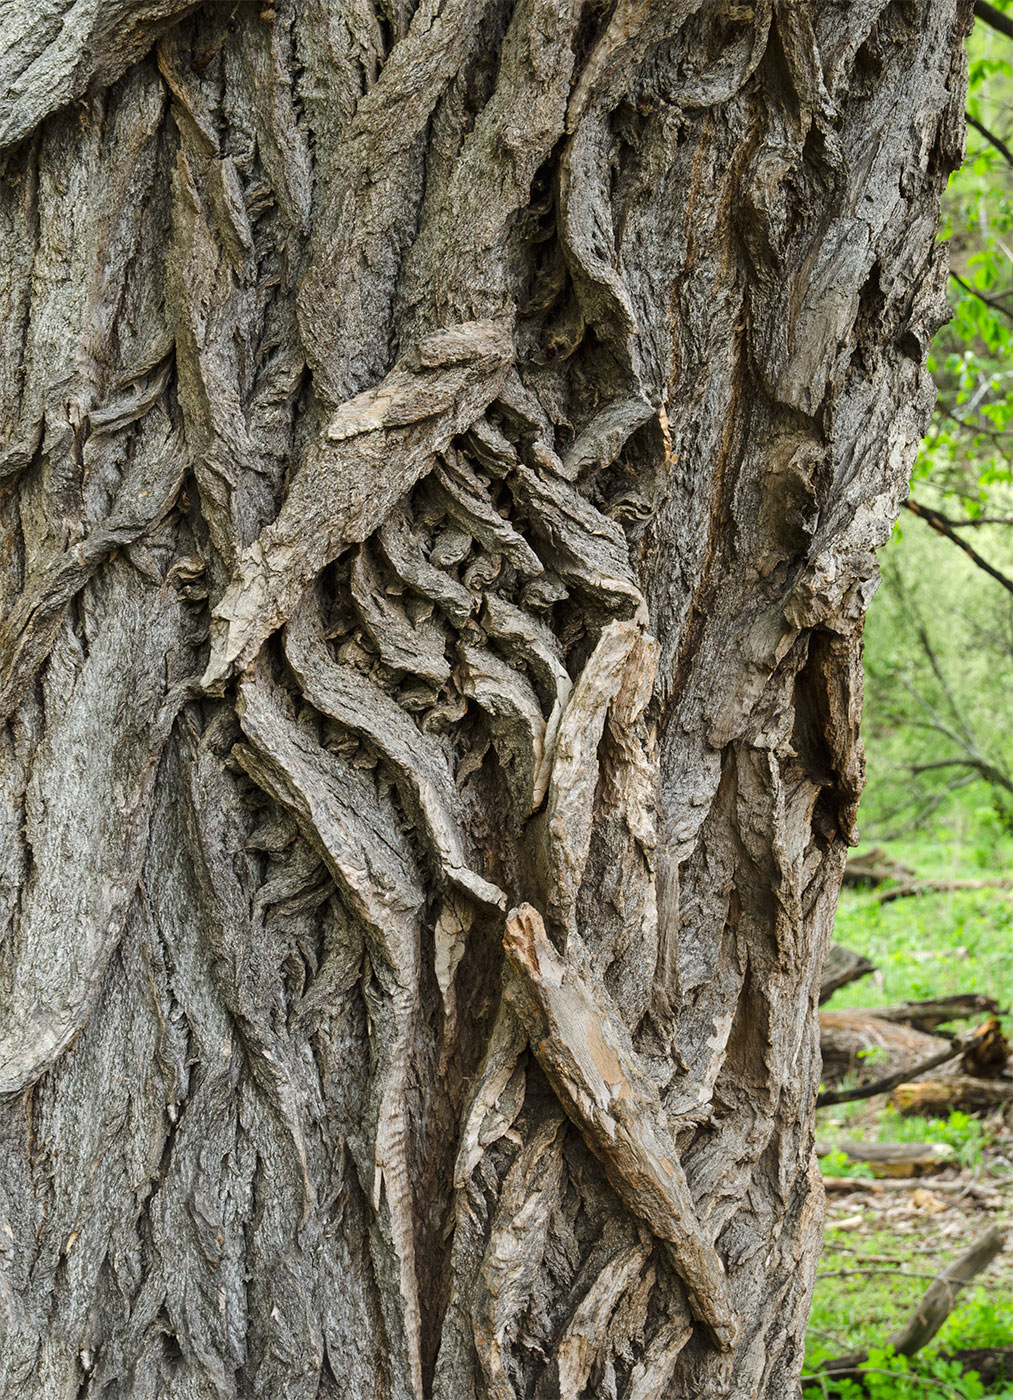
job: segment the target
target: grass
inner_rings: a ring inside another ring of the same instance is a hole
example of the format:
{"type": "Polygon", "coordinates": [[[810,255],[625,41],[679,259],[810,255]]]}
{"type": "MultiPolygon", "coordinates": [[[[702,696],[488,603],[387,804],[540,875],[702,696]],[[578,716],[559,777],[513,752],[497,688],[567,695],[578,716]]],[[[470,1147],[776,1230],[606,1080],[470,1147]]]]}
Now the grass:
{"type": "MultiPolygon", "coordinates": [[[[826,1360],[854,1350],[875,1350],[908,1315],[939,1271],[966,1247],[966,1239],[959,1230],[943,1240],[938,1217],[912,1215],[905,1235],[889,1224],[872,1224],[859,1234],[847,1221],[846,1228],[835,1228],[832,1206],[807,1338],[805,1369],[807,1373],[826,1360]]],[[[902,1400],[934,1390],[945,1395],[946,1387],[926,1386],[925,1381],[938,1381],[938,1357],[960,1349],[1009,1345],[1013,1334],[1013,1299],[1007,1266],[999,1271],[1000,1282],[968,1289],[931,1344],[909,1360],[883,1356],[869,1363],[900,1375],[891,1389],[881,1377],[878,1392],[885,1400],[902,1400]],[[902,1381],[908,1369],[917,1380],[902,1381]]],[[[1013,1384],[1000,1383],[987,1390],[955,1390],[958,1395],[973,1394],[1013,1400],[1013,1384]]],[[[827,1394],[843,1399],[856,1391],[830,1386],[827,1394]]]]}
{"type": "MultiPolygon", "coordinates": [[[[1004,1008],[1013,1003],[1013,890],[991,889],[925,895],[879,904],[873,891],[843,890],[835,930],[836,940],[872,959],[879,971],[835,994],[834,1008],[866,1007],[974,991],[997,999],[1004,1008]]],[[[949,825],[928,835],[918,833],[903,841],[872,841],[923,879],[1008,878],[1013,870],[1013,836],[988,819],[974,824],[975,809],[967,802],[955,806],[949,825]]]]}
{"type": "MultiPolygon", "coordinates": [[[[807,1341],[806,1372],[823,1360],[852,1350],[871,1349],[867,1389],[827,1386],[828,1400],[913,1400],[936,1396],[1013,1400],[1013,1385],[999,1382],[988,1390],[939,1358],[959,1348],[1009,1345],[1013,1336],[1013,1257],[1004,1253],[989,1268],[986,1286],[968,1289],[932,1344],[909,1361],[876,1350],[911,1311],[934,1277],[993,1216],[951,1206],[937,1214],[918,1212],[895,1194],[828,1201],[828,1222],[807,1341]]],[[[834,938],[870,958],[879,970],[835,995],[832,1007],[866,1007],[965,992],[984,993],[1008,1008],[1013,1000],[1013,892],[989,890],[905,898],[883,906],[868,892],[843,891],[834,938]]],[[[947,1143],[954,1150],[953,1165],[970,1169],[997,1189],[1010,1185],[1011,1135],[1000,1119],[982,1120],[958,1111],[943,1119],[905,1118],[878,1100],[837,1106],[819,1113],[818,1137],[831,1143],[844,1138],[947,1143]]],[[[916,833],[903,840],[870,839],[924,879],[1003,878],[1013,873],[1013,836],[964,793],[930,834],[916,833]]],[[[826,1175],[861,1177],[867,1173],[836,1150],[821,1163],[826,1175]]]]}

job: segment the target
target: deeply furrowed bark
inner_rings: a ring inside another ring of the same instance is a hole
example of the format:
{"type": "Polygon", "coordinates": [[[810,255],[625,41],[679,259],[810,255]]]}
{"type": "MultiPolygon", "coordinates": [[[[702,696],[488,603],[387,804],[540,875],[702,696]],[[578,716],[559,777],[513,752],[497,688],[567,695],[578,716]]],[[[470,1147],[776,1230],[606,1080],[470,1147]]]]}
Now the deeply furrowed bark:
{"type": "Polygon", "coordinates": [[[861,623],[932,397],[923,354],[943,311],[937,200],[962,142],[964,0],[647,0],[421,0],[195,5],[164,0],[10,0],[0,15],[2,312],[0,1010],[0,1393],[29,1397],[374,1397],[404,1400],[793,1395],[823,1213],[812,1139],[821,969],[861,783],[861,623]]]}

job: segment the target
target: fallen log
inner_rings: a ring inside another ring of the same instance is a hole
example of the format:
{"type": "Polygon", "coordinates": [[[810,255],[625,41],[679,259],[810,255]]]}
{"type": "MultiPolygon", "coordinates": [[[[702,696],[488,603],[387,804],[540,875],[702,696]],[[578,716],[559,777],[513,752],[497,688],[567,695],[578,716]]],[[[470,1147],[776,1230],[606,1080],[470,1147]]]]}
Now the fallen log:
{"type": "Polygon", "coordinates": [[[908,1079],[913,1078],[960,1056],[966,1047],[967,1042],[965,1038],[946,1045],[944,1049],[913,1065],[868,1084],[849,1089],[825,1091],[817,1095],[816,1106],[821,1107],[858,1100],[889,1092],[908,1079]]]}
{"type": "MultiPolygon", "coordinates": [[[[1002,1236],[996,1227],[992,1226],[974,1241],[961,1256],[938,1275],[904,1323],[886,1339],[886,1346],[891,1347],[896,1355],[912,1356],[934,1337],[956,1302],[960,1289],[980,1273],[1003,1248],[1002,1236]]],[[[811,1389],[823,1386],[824,1381],[849,1379],[861,1383],[861,1368],[868,1359],[868,1350],[862,1350],[823,1362],[815,1373],[802,1379],[803,1388],[811,1389]]]]}
{"type": "Polygon", "coordinates": [[[821,986],[819,1001],[821,1006],[840,988],[867,975],[875,970],[875,964],[863,956],[839,944],[831,944],[828,950],[821,986]]]}
{"type": "Polygon", "coordinates": [[[955,1020],[966,1019],[978,1014],[994,1015],[1000,1011],[999,1004],[994,999],[978,994],[966,993],[946,997],[875,1008],[874,1014],[877,1019],[903,1024],[926,1033],[931,1033],[943,1024],[955,1020]]]}
{"type": "Polygon", "coordinates": [[[955,1150],[948,1144],[939,1143],[883,1142],[856,1142],[848,1141],[833,1145],[816,1142],[816,1157],[821,1158],[833,1151],[843,1151],[852,1163],[866,1163],[876,1176],[905,1177],[951,1165],[955,1150]]]}
{"type": "Polygon", "coordinates": [[[908,881],[877,891],[874,896],[875,901],[884,904],[903,898],[932,894],[979,890],[994,888],[1013,888],[1013,879],[1005,878],[993,879],[963,879],[908,881]]]}
{"type": "Polygon", "coordinates": [[[848,886],[874,885],[889,880],[910,880],[914,878],[915,872],[889,856],[883,848],[877,847],[864,853],[850,857],[846,862],[843,883],[848,886]]]}
{"type": "Polygon", "coordinates": [[[996,1078],[1004,1070],[1010,1058],[1010,1046],[1004,1035],[998,1018],[993,1016],[972,1032],[961,1059],[961,1069],[965,1075],[982,1079],[996,1078]]]}
{"type": "MultiPolygon", "coordinates": [[[[877,1195],[887,1192],[916,1191],[927,1186],[924,1177],[874,1179],[866,1177],[840,1178],[836,1177],[822,1177],[823,1183],[827,1193],[840,1194],[862,1192],[877,1195]]],[[[933,1177],[930,1184],[932,1192],[936,1194],[955,1194],[958,1199],[966,1195],[992,1208],[992,1204],[1001,1202],[1001,1196],[983,1184],[958,1178],[954,1180],[933,1177]]]]}
{"type": "Polygon", "coordinates": [[[820,1035],[824,1081],[831,1085],[852,1073],[862,1080],[902,1072],[904,1078],[912,1078],[912,1066],[948,1049],[950,1042],[942,1038],[930,1036],[907,1025],[882,1019],[876,1013],[863,1009],[825,1010],[820,1012],[820,1035]]]}
{"type": "Polygon", "coordinates": [[[983,1079],[965,1075],[955,1074],[949,1077],[901,1083],[895,1087],[888,1102],[901,1113],[907,1116],[945,1116],[953,1110],[985,1112],[1013,1102],[1013,1080],[983,1079]]]}

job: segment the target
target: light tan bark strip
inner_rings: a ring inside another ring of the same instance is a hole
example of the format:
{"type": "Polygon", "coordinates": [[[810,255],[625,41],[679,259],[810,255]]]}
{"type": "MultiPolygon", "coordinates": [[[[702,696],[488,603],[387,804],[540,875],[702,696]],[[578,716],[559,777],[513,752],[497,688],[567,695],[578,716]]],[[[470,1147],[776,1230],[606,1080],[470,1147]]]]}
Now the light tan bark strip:
{"type": "Polygon", "coordinates": [[[684,1174],[675,1154],[673,1129],[666,1116],[656,1086],[641,1067],[627,1031],[603,989],[593,988],[557,954],[546,934],[541,916],[531,905],[523,905],[509,913],[503,941],[512,975],[507,976],[506,995],[528,1033],[533,1051],[566,1112],[601,1163],[624,1204],[666,1244],[671,1262],[685,1285],[692,1313],[706,1325],[719,1349],[731,1349],[739,1332],[723,1264],[699,1222],[684,1174]]]}

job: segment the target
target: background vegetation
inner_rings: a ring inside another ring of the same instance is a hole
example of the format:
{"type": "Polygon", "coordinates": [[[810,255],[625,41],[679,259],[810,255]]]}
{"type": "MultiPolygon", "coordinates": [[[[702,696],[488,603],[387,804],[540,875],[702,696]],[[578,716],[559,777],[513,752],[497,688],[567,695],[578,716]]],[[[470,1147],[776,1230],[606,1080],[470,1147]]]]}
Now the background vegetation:
{"type": "MultiPolygon", "coordinates": [[[[880,846],[924,880],[1013,876],[1013,157],[1013,40],[995,29],[995,10],[1010,23],[1013,0],[1000,0],[989,17],[984,5],[969,40],[968,156],[950,183],[943,236],[951,242],[950,322],[937,337],[929,361],[939,392],[937,412],[915,468],[911,501],[881,559],[883,580],[867,625],[865,730],[869,781],[861,812],[862,847],[880,846]]],[[[1007,1249],[952,1313],[934,1345],[909,1362],[874,1349],[919,1301],[929,1278],[967,1246],[968,1222],[958,1209],[921,1210],[869,1200],[868,1207],[847,1218],[832,1200],[807,1349],[807,1367],[856,1348],[873,1347],[865,1393],[848,1383],[821,1389],[844,1400],[864,1393],[888,1400],[935,1395],[1013,1397],[1013,1384],[1000,1382],[988,1389],[939,1356],[964,1347],[1007,1346],[1013,1339],[1013,1266],[1007,1249]]],[[[1008,1008],[1013,1000],[1013,895],[994,888],[929,895],[880,904],[873,893],[843,892],[836,939],[875,961],[879,972],[839,992],[833,1007],[880,1005],[963,992],[982,992],[1008,1008]]],[[[1009,1225],[1012,1144],[1008,1122],[952,1113],[947,1120],[904,1119],[877,1100],[820,1111],[819,1135],[945,1142],[953,1149],[953,1162],[1004,1194],[997,1223],[1009,1225]]],[[[823,1162],[826,1174],[863,1175],[869,1171],[837,1152],[823,1162]]]]}

